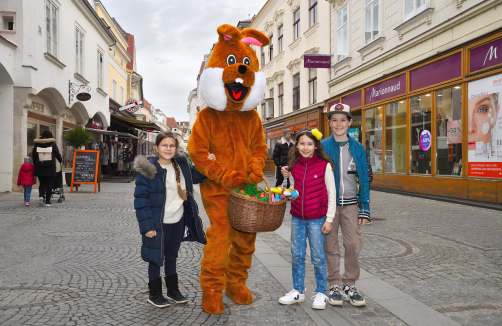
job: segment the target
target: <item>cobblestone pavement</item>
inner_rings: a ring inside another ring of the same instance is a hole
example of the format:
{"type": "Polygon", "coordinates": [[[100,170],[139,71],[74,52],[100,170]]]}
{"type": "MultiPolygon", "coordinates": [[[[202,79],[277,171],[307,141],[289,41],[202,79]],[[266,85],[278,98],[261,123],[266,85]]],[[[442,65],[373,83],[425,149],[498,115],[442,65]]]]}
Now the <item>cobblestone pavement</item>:
{"type": "MultiPolygon", "coordinates": [[[[198,277],[203,246],[196,243],[182,243],[178,265],[182,292],[190,298],[188,304],[159,309],[147,304],[147,264],[140,259],[140,239],[132,203],[133,184],[103,183],[101,193],[93,194],[91,186],[83,186],[78,193],[66,193],[66,201],[48,208],[39,206],[35,198],[29,208],[23,206],[21,193],[0,194],[0,325],[316,325],[301,307],[279,305],[276,300],[290,289],[283,288],[258,259],[254,259],[248,282],[256,302],[249,306],[237,306],[225,295],[226,313],[220,316],[211,316],[203,312],[200,302],[201,294],[198,277]]],[[[364,227],[365,246],[361,254],[361,264],[363,268],[414,298],[463,325],[502,325],[501,262],[502,244],[501,240],[502,218],[500,212],[373,191],[371,207],[374,224],[364,227]]],[[[368,306],[360,310],[345,304],[343,308],[361,325],[401,325],[405,324],[367,296],[368,306]]],[[[260,234],[260,238],[291,263],[289,243],[275,233],[260,234]]],[[[307,260],[307,278],[315,283],[312,264],[307,260]]],[[[206,227],[210,224],[201,208],[202,217],[206,227]]],[[[286,214],[285,225],[290,225],[290,215],[286,214]]],[[[200,206],[200,197],[196,194],[200,206]]]]}

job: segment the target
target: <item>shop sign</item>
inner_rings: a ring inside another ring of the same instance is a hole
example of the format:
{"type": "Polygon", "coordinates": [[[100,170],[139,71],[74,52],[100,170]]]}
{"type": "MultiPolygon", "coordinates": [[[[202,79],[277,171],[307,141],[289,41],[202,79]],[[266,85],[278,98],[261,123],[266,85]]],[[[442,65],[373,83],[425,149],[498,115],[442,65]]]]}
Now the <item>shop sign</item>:
{"type": "Polygon", "coordinates": [[[331,55],[323,55],[309,54],[305,54],[304,57],[304,68],[331,68],[331,55]]]}
{"type": "Polygon", "coordinates": [[[432,142],[430,141],[432,140],[431,133],[427,130],[423,130],[421,133],[419,141],[421,149],[424,151],[428,151],[430,149],[431,145],[432,142]]]}
{"type": "MultiPolygon", "coordinates": [[[[98,115],[95,115],[90,121],[90,127],[101,130],[103,129],[103,123],[101,119],[100,119],[98,115]]],[[[89,125],[88,126],[89,128],[89,125]]]]}
{"type": "Polygon", "coordinates": [[[470,73],[480,70],[488,68],[502,63],[502,38],[471,50],[470,51],[470,73]]]}
{"type": "Polygon", "coordinates": [[[360,91],[356,92],[347,96],[342,97],[342,103],[347,105],[352,109],[362,106],[362,99],[361,97],[362,93],[363,92],[360,91]]]}
{"type": "Polygon", "coordinates": [[[502,112],[500,109],[500,105],[502,93],[502,74],[499,74],[479,80],[468,83],[468,108],[467,112],[469,128],[468,139],[468,175],[472,177],[479,177],[502,178],[502,112]]]}
{"type": "Polygon", "coordinates": [[[453,79],[461,77],[462,56],[460,51],[457,53],[414,70],[410,71],[410,91],[413,91],[444,82],[453,79]]]}
{"type": "Polygon", "coordinates": [[[91,95],[88,93],[80,93],[76,95],[77,100],[82,101],[87,101],[91,99],[91,95]]]}
{"type": "Polygon", "coordinates": [[[398,76],[369,87],[365,89],[365,104],[369,104],[391,98],[397,96],[405,94],[406,90],[406,73],[398,76]]]}
{"type": "Polygon", "coordinates": [[[126,110],[129,112],[133,113],[139,110],[139,104],[143,103],[140,101],[141,103],[138,102],[134,99],[130,99],[128,100],[127,100],[124,106],[119,109],[119,111],[126,110]]]}
{"type": "Polygon", "coordinates": [[[271,137],[279,135],[283,136],[283,131],[287,128],[291,130],[292,134],[307,127],[310,128],[314,128],[318,127],[318,120],[316,119],[317,120],[312,120],[305,123],[303,123],[291,126],[285,127],[267,132],[266,135],[267,138],[271,138],[271,137]]]}

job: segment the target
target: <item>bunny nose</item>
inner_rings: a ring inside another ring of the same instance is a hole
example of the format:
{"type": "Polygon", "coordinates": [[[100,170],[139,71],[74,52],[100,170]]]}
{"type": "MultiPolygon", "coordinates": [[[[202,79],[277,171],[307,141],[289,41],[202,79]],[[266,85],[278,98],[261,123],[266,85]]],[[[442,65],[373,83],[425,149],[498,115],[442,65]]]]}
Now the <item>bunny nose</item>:
{"type": "Polygon", "coordinates": [[[241,74],[245,74],[247,70],[246,66],[244,65],[240,65],[238,68],[238,72],[241,74]]]}

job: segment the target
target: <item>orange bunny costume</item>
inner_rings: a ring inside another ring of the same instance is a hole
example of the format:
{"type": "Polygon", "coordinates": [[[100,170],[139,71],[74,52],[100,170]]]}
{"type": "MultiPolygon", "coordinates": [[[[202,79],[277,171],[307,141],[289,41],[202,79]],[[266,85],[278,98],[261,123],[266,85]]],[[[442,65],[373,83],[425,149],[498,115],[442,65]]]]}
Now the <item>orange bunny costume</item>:
{"type": "Polygon", "coordinates": [[[204,206],[210,220],[210,226],[207,232],[207,243],[204,247],[204,256],[201,263],[200,283],[203,291],[202,304],[205,311],[211,314],[222,314],[224,310],[222,289],[237,304],[249,304],[253,302],[252,294],[245,284],[255,248],[256,233],[244,233],[230,227],[228,216],[229,190],[236,188],[242,189],[248,183],[258,184],[263,176],[264,163],[267,153],[267,147],[260,117],[254,108],[260,105],[264,95],[266,82],[264,73],[259,71],[259,63],[255,52],[249,45],[265,46],[269,44],[269,38],[257,30],[245,29],[241,31],[230,25],[221,25],[217,30],[219,37],[200,80],[199,89],[202,97],[208,106],[199,113],[191,134],[188,145],[189,154],[197,169],[208,178],[201,184],[201,194],[204,206]],[[208,153],[215,153],[216,161],[207,160],[208,153]]]}

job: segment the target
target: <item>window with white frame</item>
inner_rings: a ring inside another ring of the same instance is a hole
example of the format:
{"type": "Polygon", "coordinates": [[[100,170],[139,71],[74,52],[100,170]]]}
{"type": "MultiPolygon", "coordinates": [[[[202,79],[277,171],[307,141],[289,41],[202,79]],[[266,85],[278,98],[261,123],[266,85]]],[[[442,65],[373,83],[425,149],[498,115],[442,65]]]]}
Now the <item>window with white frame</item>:
{"type": "Polygon", "coordinates": [[[124,96],[125,90],[123,86],[120,86],[120,104],[123,105],[124,105],[124,96]]]}
{"type": "Polygon", "coordinates": [[[309,88],[309,104],[312,104],[317,103],[317,69],[315,68],[309,68],[309,82],[308,80],[309,88]]]}
{"type": "Polygon", "coordinates": [[[404,0],[404,21],[405,21],[413,17],[422,11],[426,9],[426,0],[404,0]]]}
{"type": "Polygon", "coordinates": [[[266,114],[265,118],[272,118],[274,115],[274,90],[273,88],[269,90],[270,97],[269,98],[265,100],[266,104],[266,114]]]}
{"type": "Polygon", "coordinates": [[[300,35],[300,9],[297,9],[294,13],[294,22],[293,26],[294,32],[294,40],[298,39],[298,38],[300,35]]]}
{"type": "Polygon", "coordinates": [[[300,109],[300,75],[298,72],[297,74],[293,76],[293,110],[297,110],[300,109]]]}
{"type": "Polygon", "coordinates": [[[103,89],[103,54],[99,51],[97,51],[97,63],[98,81],[98,88],[103,89]]]}
{"type": "Polygon", "coordinates": [[[337,14],[337,61],[340,61],[347,57],[348,57],[348,6],[343,7],[337,14]]]}
{"type": "Polygon", "coordinates": [[[269,60],[272,61],[274,56],[273,55],[273,35],[270,35],[269,40],[270,38],[269,49],[269,60]]]}
{"type": "Polygon", "coordinates": [[[114,80],[112,82],[112,96],[113,100],[117,101],[117,82],[118,81],[114,80]]]}
{"type": "Polygon", "coordinates": [[[75,51],[76,49],[75,56],[75,71],[81,75],[84,76],[84,35],[77,27],[75,30],[75,37],[76,43],[75,51]]]}
{"type": "Polygon", "coordinates": [[[58,54],[58,9],[50,0],[46,0],[46,22],[47,52],[57,58],[58,54]]]}
{"type": "Polygon", "coordinates": [[[317,8],[317,0],[309,0],[310,7],[309,8],[309,17],[310,27],[317,23],[318,19],[317,8]]]}
{"type": "Polygon", "coordinates": [[[278,85],[278,98],[279,112],[279,116],[282,116],[283,114],[283,107],[284,101],[283,103],[284,92],[283,83],[282,83],[278,85]]]}
{"type": "Polygon", "coordinates": [[[262,69],[265,65],[265,52],[264,47],[261,47],[261,67],[262,69]]]}
{"type": "Polygon", "coordinates": [[[278,29],[278,53],[281,53],[283,50],[283,25],[281,25],[278,29]]]}
{"type": "Polygon", "coordinates": [[[380,25],[379,14],[380,0],[365,0],[365,31],[364,35],[365,40],[365,44],[368,44],[376,39],[380,36],[380,25]]]}

